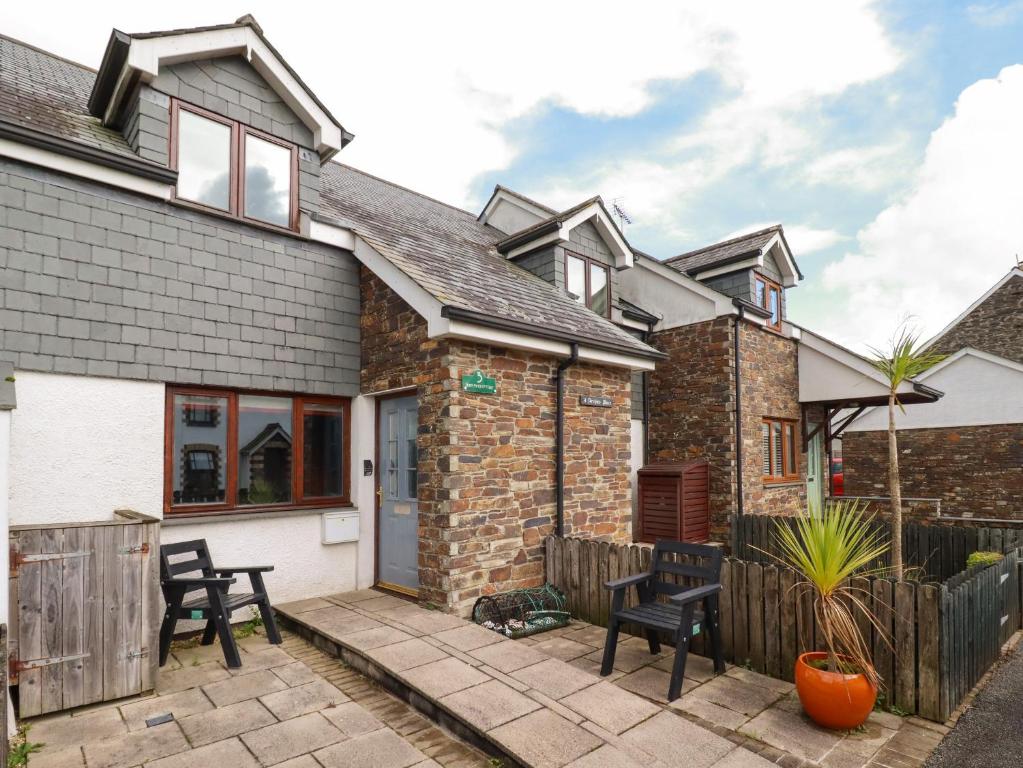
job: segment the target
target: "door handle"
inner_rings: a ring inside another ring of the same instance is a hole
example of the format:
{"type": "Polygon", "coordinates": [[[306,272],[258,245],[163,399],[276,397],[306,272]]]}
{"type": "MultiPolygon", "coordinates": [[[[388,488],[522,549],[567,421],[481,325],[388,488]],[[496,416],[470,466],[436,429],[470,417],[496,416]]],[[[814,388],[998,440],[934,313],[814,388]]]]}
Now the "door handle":
{"type": "Polygon", "coordinates": [[[376,490],[376,493],[378,504],[381,504],[382,502],[383,497],[382,486],[378,486],[376,490]]]}

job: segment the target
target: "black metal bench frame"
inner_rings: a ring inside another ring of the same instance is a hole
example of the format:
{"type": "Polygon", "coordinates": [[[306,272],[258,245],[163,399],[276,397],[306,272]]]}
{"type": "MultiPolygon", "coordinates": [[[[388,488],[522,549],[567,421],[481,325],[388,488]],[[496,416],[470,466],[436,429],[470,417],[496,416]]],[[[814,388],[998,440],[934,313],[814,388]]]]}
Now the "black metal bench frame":
{"type": "Polygon", "coordinates": [[[238,649],[229,623],[233,612],[246,606],[255,605],[260,613],[270,644],[280,644],[282,641],[261,575],[274,570],[274,566],[258,566],[223,568],[214,568],[205,539],[162,545],[160,553],[161,582],[166,608],[160,632],[159,665],[163,666],[167,659],[178,619],[206,620],[200,645],[209,645],[219,636],[228,668],[242,667],[238,649]],[[249,574],[252,593],[229,594],[229,587],[236,583],[235,573],[249,574]],[[175,556],[191,554],[195,557],[173,562],[169,559],[175,556]],[[202,590],[204,595],[186,600],[188,593],[202,590]],[[200,571],[201,576],[190,575],[200,571]]]}
{"type": "Polygon", "coordinates": [[[725,671],[719,624],[719,599],[722,550],[718,547],[663,540],[656,543],[653,549],[649,572],[621,578],[603,585],[612,593],[611,607],[600,675],[607,676],[612,672],[620,627],[624,622],[644,627],[651,654],[660,653],[659,633],[667,633],[676,647],[667,700],[673,701],[680,696],[688,652],[694,625],[705,625],[712,647],[715,674],[725,671]],[[702,586],[691,587],[656,579],[659,572],[702,581],[702,586]],[[630,586],[636,586],[639,602],[635,606],[624,608],[626,593],[630,586]],[[669,595],[669,602],[658,601],[657,597],[662,594],[669,595]],[[689,562],[681,562],[671,556],[687,557],[689,562]],[[697,610],[697,604],[703,602],[703,611],[697,610]]]}

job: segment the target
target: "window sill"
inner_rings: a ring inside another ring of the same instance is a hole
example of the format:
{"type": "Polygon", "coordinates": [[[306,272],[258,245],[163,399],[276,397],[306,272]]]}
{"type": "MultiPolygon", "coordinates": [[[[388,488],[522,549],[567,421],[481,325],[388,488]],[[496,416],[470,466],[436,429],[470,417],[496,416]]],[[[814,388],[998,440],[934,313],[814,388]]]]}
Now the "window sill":
{"type": "Polygon", "coordinates": [[[192,524],[226,522],[237,522],[249,520],[262,520],[309,516],[322,514],[326,512],[341,511],[358,511],[358,508],[348,503],[340,503],[335,506],[320,506],[296,509],[254,511],[256,510],[234,510],[214,512],[186,513],[172,513],[165,515],[161,522],[161,526],[170,526],[192,524]]]}
{"type": "Polygon", "coordinates": [[[799,478],[793,478],[791,479],[772,480],[766,479],[763,480],[763,486],[766,488],[783,488],[800,486],[804,484],[803,480],[799,478]]]}
{"type": "Polygon", "coordinates": [[[224,221],[250,227],[270,233],[282,235],[308,242],[309,238],[296,229],[285,228],[253,219],[236,216],[224,210],[191,202],[182,198],[174,197],[167,201],[170,204],[193,212],[202,213],[224,221]]]}

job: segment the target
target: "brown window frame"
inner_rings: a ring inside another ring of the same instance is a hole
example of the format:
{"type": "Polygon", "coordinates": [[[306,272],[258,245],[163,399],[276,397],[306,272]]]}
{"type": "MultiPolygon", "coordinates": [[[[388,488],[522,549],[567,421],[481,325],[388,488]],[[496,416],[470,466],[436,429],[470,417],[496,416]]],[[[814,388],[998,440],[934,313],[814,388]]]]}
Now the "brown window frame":
{"type": "Polygon", "coordinates": [[[274,391],[176,385],[166,387],[164,458],[164,514],[169,516],[180,515],[209,515],[242,514],[300,509],[351,506],[351,398],[274,391]],[[292,501],[275,504],[238,504],[238,397],[247,395],[290,398],[292,402],[292,474],[291,481],[292,501]],[[226,424],[226,454],[222,462],[225,474],[225,501],[212,503],[173,504],[174,460],[175,396],[180,394],[197,396],[226,398],[227,412],[220,422],[226,424]],[[303,496],[304,480],[303,408],[304,404],[341,406],[343,420],[341,458],[341,496],[307,497],[303,496]]]}
{"type": "Polygon", "coordinates": [[[603,269],[607,277],[607,308],[602,317],[611,318],[611,269],[609,265],[581,254],[565,249],[563,265],[565,289],[568,293],[568,259],[572,257],[583,261],[585,265],[585,293],[583,305],[592,311],[592,294],[590,276],[590,265],[603,269]]]}
{"type": "Polygon", "coordinates": [[[764,284],[764,296],[762,301],[759,306],[770,312],[770,292],[773,290],[777,292],[778,300],[778,317],[777,322],[771,322],[769,317],[765,323],[766,327],[770,328],[777,331],[781,331],[783,319],[783,289],[781,285],[767,277],[755,272],[754,275],[754,303],[756,303],[756,294],[758,281],[764,284]]]}
{"type": "Polygon", "coordinates": [[[218,208],[178,196],[176,186],[174,190],[174,202],[210,213],[285,232],[293,233],[299,230],[298,199],[298,146],[239,122],[173,97],[171,103],[170,148],[170,169],[177,171],[179,163],[179,137],[178,120],[181,109],[227,126],[231,129],[231,139],[229,181],[229,209],[218,208]],[[245,174],[245,138],[250,135],[290,150],[290,182],[288,223],[286,227],[244,214],[245,174]]]}
{"type": "MultiPolygon", "coordinates": [[[[769,433],[768,466],[768,473],[761,475],[764,483],[788,483],[800,480],[800,453],[798,441],[800,433],[798,427],[798,420],[768,417],[763,417],[761,425],[767,425],[769,433]],[[778,475],[774,474],[775,470],[774,441],[773,437],[775,425],[780,425],[782,438],[781,456],[782,468],[782,474],[778,475]]],[[[765,456],[761,452],[761,467],[765,456]]]]}

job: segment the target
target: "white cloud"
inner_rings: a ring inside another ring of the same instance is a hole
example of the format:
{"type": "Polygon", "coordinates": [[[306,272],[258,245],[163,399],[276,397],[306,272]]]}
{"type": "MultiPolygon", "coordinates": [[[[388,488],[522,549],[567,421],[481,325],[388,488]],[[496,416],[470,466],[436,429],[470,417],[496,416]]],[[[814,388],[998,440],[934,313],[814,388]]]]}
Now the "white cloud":
{"type": "Polygon", "coordinates": [[[1023,3],[1019,0],[1003,3],[980,3],[967,6],[966,14],[970,21],[979,27],[998,27],[1014,23],[1023,15],[1023,3]]]}
{"type": "Polygon", "coordinates": [[[822,229],[799,225],[784,226],[785,236],[797,260],[802,257],[831,247],[848,238],[834,229],[822,229]]]}
{"type": "Polygon", "coordinates": [[[906,146],[904,142],[892,142],[880,145],[845,148],[818,156],[805,169],[803,179],[807,184],[846,187],[865,192],[873,192],[886,189],[897,179],[904,177],[907,169],[906,146]]]}
{"type": "Polygon", "coordinates": [[[663,172],[648,161],[634,159],[596,169],[588,181],[612,180],[658,211],[668,208],[663,196],[691,192],[705,186],[735,164],[758,156],[771,164],[792,160],[809,141],[809,130],[798,114],[805,103],[890,72],[899,59],[870,5],[863,0],[826,4],[810,0],[767,3],[757,0],[703,4],[634,3],[624,12],[620,2],[421,3],[348,3],[319,6],[313,15],[296,16],[291,5],[251,0],[233,11],[211,10],[211,3],[155,4],[124,0],[97,5],[44,1],[13,6],[5,16],[5,32],[91,65],[97,65],[111,27],[132,31],[176,28],[228,21],[249,10],[259,19],[271,41],[357,138],[340,157],[345,161],[454,203],[467,203],[471,181],[482,172],[507,167],[529,138],[507,134],[509,122],[550,104],[598,118],[632,116],[650,106],[655,83],[683,80],[699,72],[715,72],[735,95],[708,115],[701,127],[674,147],[674,159],[663,172]],[[662,184],[659,190],[637,190],[632,178],[662,184]]]}
{"type": "Polygon", "coordinates": [[[883,211],[857,234],[857,248],[824,270],[823,285],[828,292],[820,301],[830,309],[816,326],[849,343],[882,344],[901,320],[910,315],[927,336],[938,331],[1015,265],[1015,254],[1023,252],[1023,233],[1018,226],[1023,205],[1023,146],[1018,129],[1023,122],[1023,65],[1006,67],[997,78],[978,81],[960,93],[953,116],[932,133],[923,162],[910,193],[883,211]]]}

